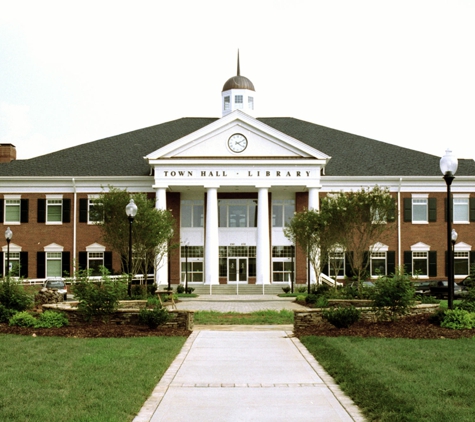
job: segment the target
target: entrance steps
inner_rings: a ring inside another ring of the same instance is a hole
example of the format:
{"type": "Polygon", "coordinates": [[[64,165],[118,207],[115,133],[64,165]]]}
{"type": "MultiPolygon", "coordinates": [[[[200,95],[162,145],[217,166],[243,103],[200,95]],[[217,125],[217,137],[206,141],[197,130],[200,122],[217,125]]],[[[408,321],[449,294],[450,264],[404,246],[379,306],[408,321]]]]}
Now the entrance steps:
{"type": "Polygon", "coordinates": [[[239,284],[239,287],[235,284],[228,284],[212,285],[210,290],[210,285],[202,285],[204,284],[197,285],[189,284],[189,287],[193,287],[195,289],[192,293],[200,295],[249,295],[277,295],[283,293],[282,287],[286,285],[274,285],[272,284],[264,285],[246,284],[239,284]]]}

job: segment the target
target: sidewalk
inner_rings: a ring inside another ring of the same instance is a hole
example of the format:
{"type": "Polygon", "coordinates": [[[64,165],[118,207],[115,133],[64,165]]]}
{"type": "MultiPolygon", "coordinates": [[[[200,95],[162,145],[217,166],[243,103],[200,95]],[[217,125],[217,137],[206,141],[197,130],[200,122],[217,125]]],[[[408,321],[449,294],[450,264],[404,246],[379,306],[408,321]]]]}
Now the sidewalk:
{"type": "Polygon", "coordinates": [[[303,346],[289,331],[277,330],[253,331],[239,331],[235,326],[233,331],[195,330],[185,343],[182,350],[165,374],[133,422],[221,422],[314,421],[365,421],[359,410],[350,399],[343,394],[340,389],[303,346]]]}

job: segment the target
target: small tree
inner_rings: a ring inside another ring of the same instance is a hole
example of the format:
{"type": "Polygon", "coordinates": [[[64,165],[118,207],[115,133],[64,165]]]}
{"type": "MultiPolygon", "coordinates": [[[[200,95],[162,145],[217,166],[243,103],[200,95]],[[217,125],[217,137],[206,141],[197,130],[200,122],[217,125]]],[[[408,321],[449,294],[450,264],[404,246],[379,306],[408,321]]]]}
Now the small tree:
{"type": "Polygon", "coordinates": [[[167,251],[169,239],[173,236],[174,220],[169,211],[156,209],[154,201],[147,199],[146,194],[131,194],[125,190],[121,190],[110,186],[108,192],[104,192],[95,200],[93,209],[96,219],[101,230],[104,242],[120,255],[122,259],[122,271],[132,274],[142,273],[147,274],[152,267],[155,274],[163,257],[167,251]],[[139,209],[133,222],[132,229],[133,258],[132,268],[128,268],[129,235],[130,223],[125,213],[125,208],[132,197],[139,209]]]}

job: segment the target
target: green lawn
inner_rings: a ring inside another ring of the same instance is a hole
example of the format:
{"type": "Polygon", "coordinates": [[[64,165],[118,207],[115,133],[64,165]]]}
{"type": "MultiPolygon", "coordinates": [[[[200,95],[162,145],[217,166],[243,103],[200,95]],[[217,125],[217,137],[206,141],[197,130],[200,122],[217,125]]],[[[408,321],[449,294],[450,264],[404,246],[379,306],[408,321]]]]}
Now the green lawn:
{"type": "Polygon", "coordinates": [[[59,421],[116,422],[131,421],[139,410],[186,341],[186,337],[146,337],[115,339],[81,339],[54,337],[32,337],[8,335],[0,335],[0,420],[12,422],[17,421],[42,421],[55,422],[59,421]]]}
{"type": "Polygon", "coordinates": [[[245,314],[234,312],[201,311],[194,312],[194,323],[197,325],[268,325],[293,324],[294,320],[294,313],[290,310],[283,310],[279,311],[271,310],[265,310],[249,313],[251,314],[245,314]]]}
{"type": "Polygon", "coordinates": [[[301,338],[302,342],[340,386],[364,412],[368,420],[394,422],[401,421],[454,422],[473,421],[475,417],[475,385],[474,381],[475,367],[475,339],[450,340],[446,339],[430,340],[362,338],[354,337],[339,337],[335,338],[308,336],[301,338]]]}

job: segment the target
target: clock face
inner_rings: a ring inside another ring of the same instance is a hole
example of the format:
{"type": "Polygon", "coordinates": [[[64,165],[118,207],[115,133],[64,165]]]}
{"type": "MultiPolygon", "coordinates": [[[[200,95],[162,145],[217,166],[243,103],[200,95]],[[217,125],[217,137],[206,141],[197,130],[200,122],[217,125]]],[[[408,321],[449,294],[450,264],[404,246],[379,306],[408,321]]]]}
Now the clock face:
{"type": "Polygon", "coordinates": [[[228,146],[231,151],[238,153],[243,152],[246,148],[248,144],[246,137],[241,134],[233,134],[228,140],[228,146]]]}

